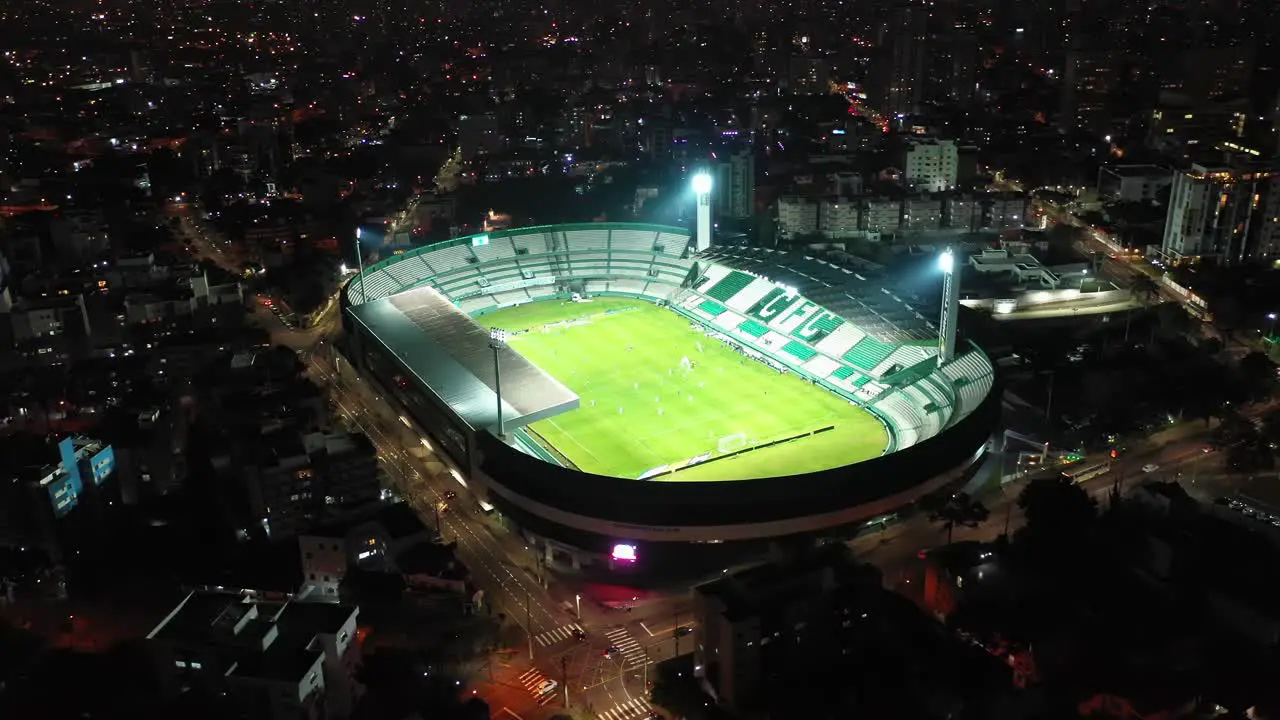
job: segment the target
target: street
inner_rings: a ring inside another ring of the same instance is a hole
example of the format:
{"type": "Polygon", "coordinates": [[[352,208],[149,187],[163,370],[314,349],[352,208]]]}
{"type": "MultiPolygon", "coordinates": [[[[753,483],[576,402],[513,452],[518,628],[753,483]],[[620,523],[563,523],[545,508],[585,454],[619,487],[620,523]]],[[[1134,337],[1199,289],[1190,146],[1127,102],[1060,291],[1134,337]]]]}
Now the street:
{"type": "MultiPolygon", "coordinates": [[[[471,691],[488,699],[496,712],[504,708],[527,720],[537,720],[565,707],[565,697],[575,707],[588,708],[607,720],[648,717],[646,675],[649,664],[672,657],[676,651],[673,620],[683,599],[653,601],[629,612],[597,605],[580,590],[565,585],[540,565],[532,548],[488,516],[468,493],[465,484],[454,478],[379,396],[333,350],[331,341],[341,324],[336,294],[308,328],[288,327],[256,297],[251,309],[253,320],[270,334],[271,343],[295,349],[313,380],[330,391],[340,413],[369,437],[397,494],[411,504],[427,524],[437,527],[437,507],[444,502],[449,509],[439,515],[438,528],[445,542],[457,542],[457,555],[470,571],[475,585],[484,591],[484,604],[521,628],[526,640],[520,648],[503,648],[489,663],[493,679],[479,678],[471,691]],[[540,692],[548,679],[557,681],[555,692],[540,692]],[[457,500],[446,501],[446,491],[459,493],[457,500]],[[574,637],[574,628],[586,633],[583,642],[574,637]],[[652,632],[644,629],[646,619],[654,623],[652,632]],[[621,652],[606,653],[613,646],[621,652]]],[[[193,216],[189,205],[177,205],[173,214],[179,218],[178,231],[195,256],[238,276],[242,269],[231,247],[193,216]]]]}

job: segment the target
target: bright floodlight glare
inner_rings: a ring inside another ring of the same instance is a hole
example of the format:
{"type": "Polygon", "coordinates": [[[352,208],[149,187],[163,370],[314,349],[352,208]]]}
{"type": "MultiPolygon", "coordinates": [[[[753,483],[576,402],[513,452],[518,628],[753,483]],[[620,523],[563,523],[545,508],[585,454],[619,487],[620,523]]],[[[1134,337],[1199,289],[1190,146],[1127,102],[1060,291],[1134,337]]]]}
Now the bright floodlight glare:
{"type": "Polygon", "coordinates": [[[712,180],[710,175],[705,173],[698,173],[692,177],[692,188],[695,193],[700,194],[705,194],[710,193],[712,186],[712,180]]]}
{"type": "Polygon", "coordinates": [[[938,268],[945,274],[951,274],[954,270],[954,253],[950,250],[946,250],[938,257],[938,268]]]}
{"type": "Polygon", "coordinates": [[[613,547],[612,554],[612,558],[617,561],[634,562],[638,559],[636,549],[634,545],[624,544],[617,544],[613,547]]]}

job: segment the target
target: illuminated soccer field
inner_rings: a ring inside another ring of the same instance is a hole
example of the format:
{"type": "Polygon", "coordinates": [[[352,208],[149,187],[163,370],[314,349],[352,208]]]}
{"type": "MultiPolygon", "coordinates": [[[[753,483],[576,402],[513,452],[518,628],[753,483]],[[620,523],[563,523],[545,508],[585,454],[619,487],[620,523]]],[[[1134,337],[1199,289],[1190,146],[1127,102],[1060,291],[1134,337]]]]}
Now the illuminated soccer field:
{"type": "Polygon", "coordinates": [[[509,345],[581,396],[580,408],[529,426],[550,447],[584,472],[629,478],[650,477],[655,480],[729,480],[799,474],[850,464],[882,454],[888,445],[887,432],[876,417],[840,397],[791,374],[783,375],[702,334],[685,317],[643,301],[615,298],[597,298],[588,302],[549,300],[496,311],[477,318],[482,325],[510,332],[509,345]]]}

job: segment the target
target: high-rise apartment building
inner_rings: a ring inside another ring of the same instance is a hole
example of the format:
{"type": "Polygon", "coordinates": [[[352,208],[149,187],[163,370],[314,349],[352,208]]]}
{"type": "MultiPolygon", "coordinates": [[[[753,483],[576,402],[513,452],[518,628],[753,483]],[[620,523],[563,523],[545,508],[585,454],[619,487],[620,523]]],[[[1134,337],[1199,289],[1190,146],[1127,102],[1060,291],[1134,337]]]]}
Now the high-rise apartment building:
{"type": "Polygon", "coordinates": [[[742,149],[732,153],[721,163],[717,187],[720,193],[716,203],[720,216],[737,219],[749,219],[754,215],[755,203],[755,158],[751,149],[742,149]]]}
{"type": "Polygon", "coordinates": [[[1067,53],[1062,81],[1059,127],[1065,131],[1078,129],[1100,136],[1111,134],[1111,105],[1113,94],[1120,81],[1122,54],[1111,50],[1074,50],[1067,53]]]}
{"type": "Polygon", "coordinates": [[[881,61],[875,84],[877,109],[892,122],[895,118],[918,112],[922,99],[925,82],[927,42],[928,5],[906,2],[890,9],[882,44],[881,61]]]}
{"type": "Polygon", "coordinates": [[[1275,172],[1267,164],[1255,161],[1216,165],[1193,164],[1190,168],[1174,175],[1161,250],[1167,260],[1174,262],[1210,257],[1229,263],[1234,263],[1273,256],[1280,252],[1277,246],[1277,222],[1267,213],[1278,206],[1271,197],[1276,189],[1275,172]]]}

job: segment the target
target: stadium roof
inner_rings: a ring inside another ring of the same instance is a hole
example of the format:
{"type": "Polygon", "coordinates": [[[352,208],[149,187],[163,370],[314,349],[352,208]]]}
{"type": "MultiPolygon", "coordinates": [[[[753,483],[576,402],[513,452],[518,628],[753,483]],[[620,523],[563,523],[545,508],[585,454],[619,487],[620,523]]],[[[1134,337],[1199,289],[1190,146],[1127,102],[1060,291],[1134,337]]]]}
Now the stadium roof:
{"type": "MultiPolygon", "coordinates": [[[[467,425],[474,429],[496,428],[498,423],[494,360],[489,331],[474,321],[433,288],[423,287],[349,308],[354,317],[382,342],[407,373],[441,397],[467,425]]],[[[507,427],[524,425],[576,408],[578,396],[513,350],[504,345],[498,351],[502,382],[503,424],[507,427]]]]}
{"type": "Polygon", "coordinates": [[[890,343],[933,339],[937,334],[937,325],[906,300],[894,294],[879,283],[865,276],[862,271],[848,268],[800,253],[746,246],[716,246],[698,255],[703,259],[756,275],[794,288],[808,299],[843,317],[878,340],[890,343]]]}

